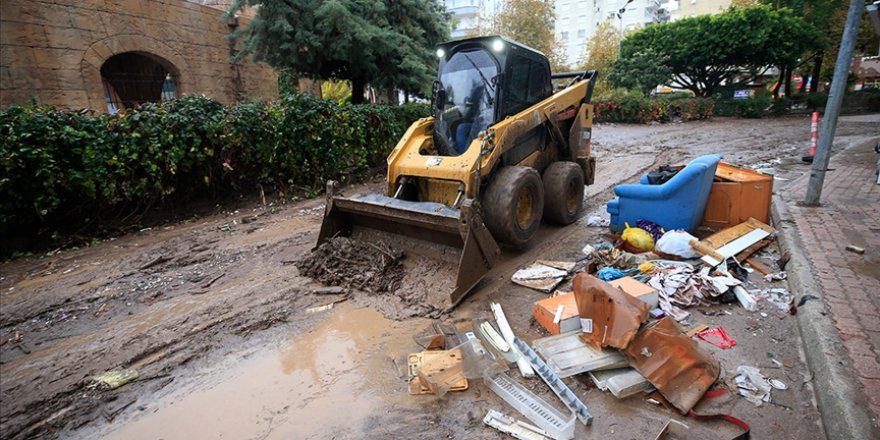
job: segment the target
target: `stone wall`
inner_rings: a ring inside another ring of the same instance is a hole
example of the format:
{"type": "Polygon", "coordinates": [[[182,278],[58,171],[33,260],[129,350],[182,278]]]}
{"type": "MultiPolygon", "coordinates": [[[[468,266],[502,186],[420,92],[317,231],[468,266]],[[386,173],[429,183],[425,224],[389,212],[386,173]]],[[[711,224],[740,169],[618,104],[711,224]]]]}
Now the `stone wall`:
{"type": "MultiPolygon", "coordinates": [[[[230,31],[229,25],[221,17],[223,11],[181,0],[1,0],[0,5],[0,107],[31,101],[68,108],[89,108],[99,111],[108,111],[100,69],[104,62],[113,55],[129,52],[141,53],[163,60],[163,64],[171,66],[176,76],[178,94],[204,94],[225,104],[239,99],[259,98],[271,99],[277,96],[277,75],[268,65],[246,61],[230,64],[230,43],[225,37],[230,31]]],[[[240,19],[239,25],[245,25],[244,19],[240,19]]]]}

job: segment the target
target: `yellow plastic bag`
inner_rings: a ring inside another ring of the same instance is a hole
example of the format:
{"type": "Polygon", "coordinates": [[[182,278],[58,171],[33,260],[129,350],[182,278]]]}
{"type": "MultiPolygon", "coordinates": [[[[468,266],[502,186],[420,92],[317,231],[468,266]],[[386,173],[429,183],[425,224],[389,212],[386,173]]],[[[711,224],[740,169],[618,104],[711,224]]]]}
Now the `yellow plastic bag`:
{"type": "Polygon", "coordinates": [[[654,247],[654,241],[652,235],[643,229],[635,227],[630,227],[628,223],[625,223],[625,228],[621,236],[622,240],[632,247],[641,251],[651,251],[654,247]]]}

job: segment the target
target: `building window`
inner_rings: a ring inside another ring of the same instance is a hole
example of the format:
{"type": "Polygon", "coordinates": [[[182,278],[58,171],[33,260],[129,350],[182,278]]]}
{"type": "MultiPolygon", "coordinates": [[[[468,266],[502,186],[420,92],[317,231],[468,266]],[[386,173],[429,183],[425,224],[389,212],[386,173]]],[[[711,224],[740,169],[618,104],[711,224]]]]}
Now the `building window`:
{"type": "Polygon", "coordinates": [[[585,29],[581,29],[577,31],[577,34],[578,38],[585,38],[586,34],[586,30],[585,29]]]}
{"type": "Polygon", "coordinates": [[[569,37],[569,33],[567,32],[561,32],[560,37],[562,40],[567,41],[569,37]]]}

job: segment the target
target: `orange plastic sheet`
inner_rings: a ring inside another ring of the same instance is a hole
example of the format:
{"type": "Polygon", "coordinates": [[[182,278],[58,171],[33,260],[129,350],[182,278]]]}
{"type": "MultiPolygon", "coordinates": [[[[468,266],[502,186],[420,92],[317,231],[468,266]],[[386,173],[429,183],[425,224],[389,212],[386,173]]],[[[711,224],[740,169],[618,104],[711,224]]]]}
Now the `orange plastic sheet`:
{"type": "Polygon", "coordinates": [[[573,279],[573,288],[576,302],[582,326],[581,340],[597,348],[612,347],[620,349],[626,348],[634,338],[641,324],[646,321],[650,309],[649,305],[599,279],[582,272],[573,279]]]}
{"type": "Polygon", "coordinates": [[[649,380],[666,399],[670,403],[683,414],[687,414],[716,380],[720,373],[720,365],[712,355],[698,346],[697,342],[688,337],[671,316],[646,325],[624,351],[632,366],[649,380]]]}

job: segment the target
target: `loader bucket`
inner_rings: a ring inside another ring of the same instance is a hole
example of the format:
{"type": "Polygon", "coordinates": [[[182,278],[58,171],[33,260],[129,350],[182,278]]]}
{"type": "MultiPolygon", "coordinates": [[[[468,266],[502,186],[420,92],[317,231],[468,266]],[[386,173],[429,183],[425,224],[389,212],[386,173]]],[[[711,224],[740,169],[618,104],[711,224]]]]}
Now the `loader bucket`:
{"type": "Polygon", "coordinates": [[[327,186],[327,199],[323,221],[316,246],[336,236],[350,236],[355,229],[364,228],[461,249],[458,265],[455,288],[449,295],[445,310],[451,310],[475,286],[490,269],[500,253],[499,247],[484,224],[477,204],[471,200],[465,200],[460,209],[453,209],[439,203],[406,201],[378,194],[369,194],[349,198],[337,195],[338,183],[330,181],[327,186]]]}

